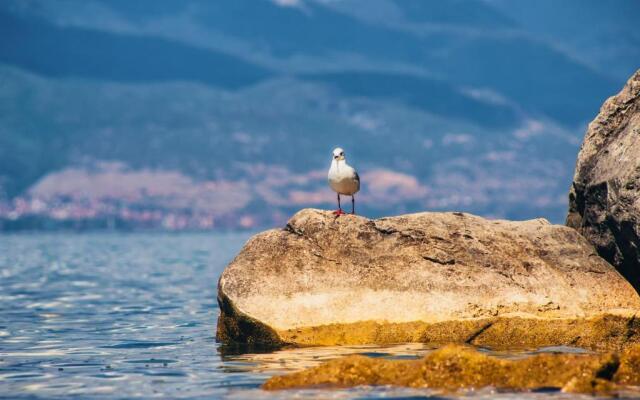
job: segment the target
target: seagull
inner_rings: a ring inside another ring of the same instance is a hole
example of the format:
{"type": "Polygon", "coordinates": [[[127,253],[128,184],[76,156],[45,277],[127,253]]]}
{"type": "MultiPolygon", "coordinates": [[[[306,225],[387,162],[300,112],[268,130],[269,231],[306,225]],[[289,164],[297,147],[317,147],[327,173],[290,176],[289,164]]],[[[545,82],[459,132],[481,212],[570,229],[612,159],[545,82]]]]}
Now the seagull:
{"type": "Polygon", "coordinates": [[[328,182],[331,188],[337,193],[338,209],[333,213],[338,216],[345,214],[341,208],[340,201],[340,195],[350,195],[352,199],[352,214],[355,214],[355,203],[354,194],[358,192],[360,188],[360,179],[358,174],[354,168],[348,165],[345,158],[345,154],[343,149],[339,147],[333,150],[333,159],[328,174],[328,182]]]}

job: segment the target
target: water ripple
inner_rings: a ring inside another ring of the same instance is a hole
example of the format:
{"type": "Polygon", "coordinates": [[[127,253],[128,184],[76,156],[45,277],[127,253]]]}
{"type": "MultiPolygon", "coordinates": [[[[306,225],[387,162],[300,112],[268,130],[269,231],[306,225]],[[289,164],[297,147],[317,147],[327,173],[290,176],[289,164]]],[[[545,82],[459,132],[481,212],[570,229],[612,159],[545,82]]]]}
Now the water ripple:
{"type": "MultiPolygon", "coordinates": [[[[212,398],[247,399],[326,398],[330,399],[421,398],[438,399],[441,394],[432,391],[384,387],[337,390],[308,389],[275,393],[260,391],[259,386],[269,376],[302,369],[345,354],[359,354],[390,359],[414,359],[433,350],[429,346],[409,344],[382,347],[362,346],[292,349],[269,353],[231,354],[214,341],[217,317],[216,284],[220,274],[250,234],[132,234],[0,235],[0,397],[16,399],[74,398],[85,399],[140,399],[163,398],[191,399],[212,398]]],[[[464,395],[480,399],[500,398],[563,399],[571,397],[556,391],[522,394],[497,393],[489,389],[464,395]]],[[[548,348],[539,351],[553,352],[579,351],[578,349],[548,348]]],[[[528,354],[495,353],[502,357],[520,357],[528,354]]]]}

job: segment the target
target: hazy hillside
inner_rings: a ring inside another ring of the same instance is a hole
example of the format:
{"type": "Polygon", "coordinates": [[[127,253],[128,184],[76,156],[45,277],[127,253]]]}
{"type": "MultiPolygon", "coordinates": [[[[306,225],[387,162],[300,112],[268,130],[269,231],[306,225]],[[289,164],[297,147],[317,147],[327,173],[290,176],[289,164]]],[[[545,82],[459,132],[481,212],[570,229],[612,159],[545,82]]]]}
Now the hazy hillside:
{"type": "MultiPolygon", "coordinates": [[[[621,87],[627,66],[608,71],[607,64],[632,65],[626,51],[610,51],[611,63],[600,62],[591,47],[539,26],[549,23],[543,13],[522,14],[518,8],[499,0],[432,2],[413,0],[355,0],[278,2],[267,0],[187,1],[61,0],[57,2],[8,0],[0,4],[0,189],[6,202],[0,208],[6,227],[20,227],[19,220],[36,216],[56,221],[101,219],[172,228],[263,225],[278,222],[302,206],[332,207],[333,195],[326,187],[325,172],[333,146],[343,146],[363,177],[360,211],[372,215],[432,209],[461,209],[486,215],[522,218],[545,216],[559,221],[565,210],[565,196],[584,125],[595,115],[601,102],[621,87]]],[[[594,33],[590,25],[575,23],[572,36],[608,39],[605,27],[594,33]]],[[[606,26],[632,26],[632,17],[601,13],[601,19],[616,19],[606,26]]],[[[568,7],[547,2],[546,10],[567,13],[568,7]]],[[[632,37],[624,45],[638,52],[632,37]]]]}
{"type": "Polygon", "coordinates": [[[502,0],[488,0],[494,6],[539,40],[560,49],[589,66],[616,79],[626,79],[638,69],[638,60],[640,60],[640,31],[636,28],[640,22],[638,11],[640,6],[636,0],[617,0],[613,2],[594,0],[539,0],[534,2],[502,0]]]}

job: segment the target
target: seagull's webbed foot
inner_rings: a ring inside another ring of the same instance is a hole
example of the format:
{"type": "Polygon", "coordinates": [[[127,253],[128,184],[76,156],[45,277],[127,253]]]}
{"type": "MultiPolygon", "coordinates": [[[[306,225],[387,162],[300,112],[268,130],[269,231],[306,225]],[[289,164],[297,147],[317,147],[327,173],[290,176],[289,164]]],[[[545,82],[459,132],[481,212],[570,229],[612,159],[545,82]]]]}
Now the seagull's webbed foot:
{"type": "Polygon", "coordinates": [[[342,209],[338,209],[334,211],[333,210],[333,214],[337,216],[343,215],[347,215],[346,214],[342,209]]]}

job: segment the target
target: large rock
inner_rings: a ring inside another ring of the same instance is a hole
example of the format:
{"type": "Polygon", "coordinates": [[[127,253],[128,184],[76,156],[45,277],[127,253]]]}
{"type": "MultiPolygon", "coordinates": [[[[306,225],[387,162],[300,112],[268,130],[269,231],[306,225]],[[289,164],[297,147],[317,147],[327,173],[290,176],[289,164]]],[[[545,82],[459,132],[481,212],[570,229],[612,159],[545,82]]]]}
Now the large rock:
{"type": "Polygon", "coordinates": [[[640,341],[640,322],[633,317],[640,308],[640,299],[634,290],[611,265],[598,256],[592,246],[572,228],[550,224],[542,219],[520,222],[489,220],[463,213],[422,213],[374,220],[349,215],[336,218],[330,212],[306,209],[297,213],[283,230],[270,230],[254,236],[225,270],[219,281],[218,298],[221,310],[217,336],[220,341],[280,346],[284,344],[316,345],[415,342],[463,342],[500,348],[568,344],[598,348],[622,347],[625,343],[640,341]]]}
{"type": "Polygon", "coordinates": [[[620,93],[605,102],[596,118],[589,126],[578,157],[574,179],[569,196],[570,201],[567,225],[579,230],[596,248],[600,255],[614,266],[640,291],[640,96],[640,70],[634,74],[620,93]]]}

